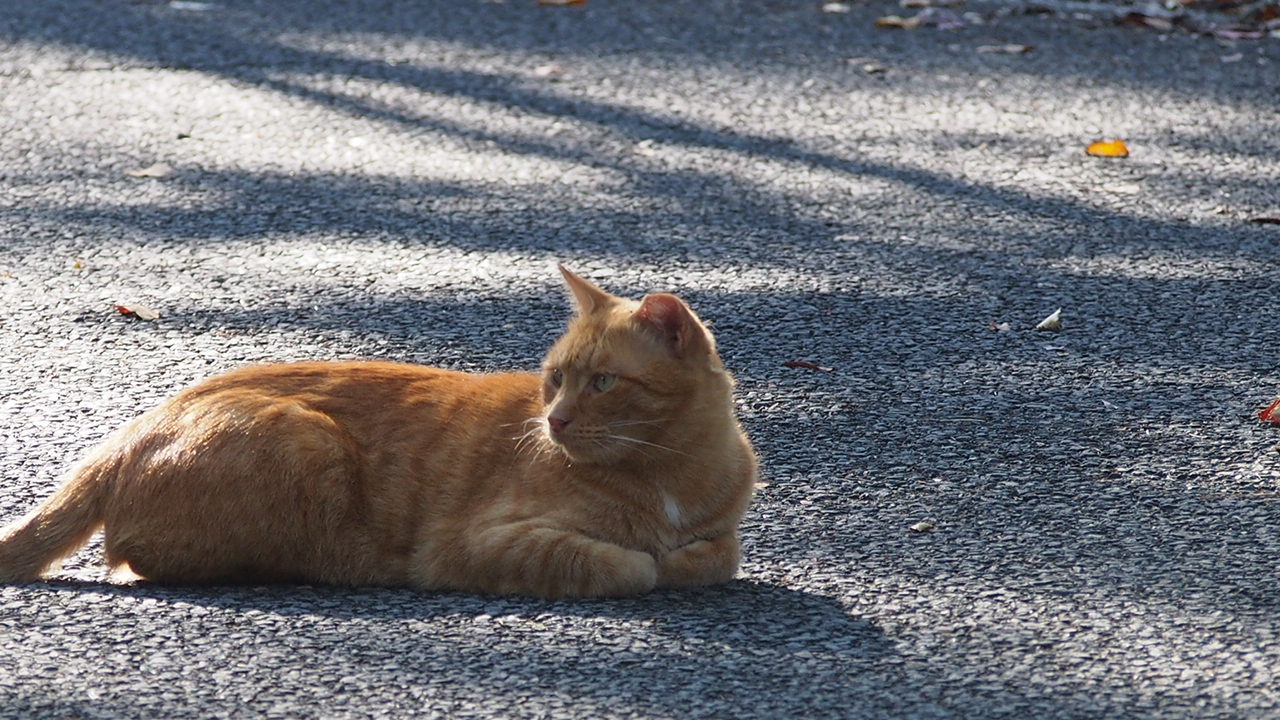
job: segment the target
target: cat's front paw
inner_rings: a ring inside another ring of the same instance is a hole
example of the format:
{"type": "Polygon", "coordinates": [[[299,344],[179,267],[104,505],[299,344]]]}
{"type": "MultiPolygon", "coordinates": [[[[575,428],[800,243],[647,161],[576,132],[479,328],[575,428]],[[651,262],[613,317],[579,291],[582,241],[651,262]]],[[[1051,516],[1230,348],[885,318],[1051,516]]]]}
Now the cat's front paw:
{"type": "Polygon", "coordinates": [[[585,580],[582,595],[596,597],[618,597],[643,594],[653,590],[657,585],[659,577],[658,563],[652,555],[644,552],[630,550],[617,546],[604,546],[609,549],[602,553],[591,573],[585,580]]]}
{"type": "Polygon", "coordinates": [[[708,540],[697,540],[668,552],[663,558],[659,566],[658,587],[673,587],[717,584],[729,581],[736,572],[740,559],[739,542],[734,534],[708,540]]]}

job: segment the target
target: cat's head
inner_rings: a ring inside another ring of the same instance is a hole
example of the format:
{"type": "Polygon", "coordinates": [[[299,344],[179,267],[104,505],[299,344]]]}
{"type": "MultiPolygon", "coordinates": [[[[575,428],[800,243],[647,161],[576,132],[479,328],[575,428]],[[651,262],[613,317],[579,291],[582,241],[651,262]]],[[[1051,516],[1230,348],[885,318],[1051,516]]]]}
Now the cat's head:
{"type": "Polygon", "coordinates": [[[575,462],[606,465],[627,462],[666,462],[688,453],[687,445],[704,432],[713,432],[724,422],[732,423],[732,380],[724,370],[712,335],[693,311],[679,297],[664,293],[650,294],[638,302],[611,295],[561,266],[560,270],[573,297],[576,312],[566,332],[549,351],[543,363],[544,432],[552,445],[575,462]]]}

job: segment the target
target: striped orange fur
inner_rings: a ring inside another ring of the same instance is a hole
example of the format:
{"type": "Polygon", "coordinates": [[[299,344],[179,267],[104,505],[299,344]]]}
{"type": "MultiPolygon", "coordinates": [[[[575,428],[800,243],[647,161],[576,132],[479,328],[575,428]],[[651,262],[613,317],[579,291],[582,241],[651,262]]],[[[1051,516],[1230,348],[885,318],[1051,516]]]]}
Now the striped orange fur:
{"type": "Polygon", "coordinates": [[[60,489],[30,513],[0,530],[0,582],[34,581],[102,528],[108,564],[123,575],[169,583],[308,582],[564,597],[632,595],[663,587],[721,583],[732,577],[739,563],[738,527],[756,480],[756,457],[733,412],[731,376],[723,368],[711,334],[682,300],[659,293],[635,302],[612,296],[561,267],[578,309],[566,332],[547,354],[540,373],[469,374],[413,365],[371,362],[277,364],[241,369],[192,386],[122,429],[70,470],[60,489]]]}

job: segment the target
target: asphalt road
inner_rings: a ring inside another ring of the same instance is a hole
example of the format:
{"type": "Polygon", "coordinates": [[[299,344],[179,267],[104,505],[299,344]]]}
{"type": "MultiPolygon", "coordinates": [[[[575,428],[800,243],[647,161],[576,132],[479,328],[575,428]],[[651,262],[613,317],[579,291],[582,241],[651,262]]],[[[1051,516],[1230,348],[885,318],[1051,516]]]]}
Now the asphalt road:
{"type": "Polygon", "coordinates": [[[65,466],[121,423],[192,381],[254,361],[380,357],[477,371],[535,367],[568,312],[554,260],[619,293],[680,292],[715,326],[766,481],[745,521],[742,575],[725,587],[606,602],[554,602],[311,587],[165,588],[106,585],[91,546],[48,583],[0,588],[0,718],[396,717],[829,718],[1280,718],[1280,431],[1255,417],[1280,391],[1280,227],[1248,220],[1280,213],[1280,40],[1223,42],[1056,15],[1009,16],[959,29],[878,30],[877,16],[913,12],[879,1],[824,13],[816,0],[591,1],[578,8],[476,0],[162,3],[115,0],[0,1],[0,521],[17,516],[50,491],[65,466]],[[1122,137],[1133,152],[1122,160],[1086,156],[1088,142],[1122,137]],[[162,315],[152,322],[119,314],[115,304],[144,303],[162,315]],[[978,53],[979,45],[1032,43],[1028,54],[978,53]],[[1031,329],[1061,307],[1061,332],[1031,329]]]}

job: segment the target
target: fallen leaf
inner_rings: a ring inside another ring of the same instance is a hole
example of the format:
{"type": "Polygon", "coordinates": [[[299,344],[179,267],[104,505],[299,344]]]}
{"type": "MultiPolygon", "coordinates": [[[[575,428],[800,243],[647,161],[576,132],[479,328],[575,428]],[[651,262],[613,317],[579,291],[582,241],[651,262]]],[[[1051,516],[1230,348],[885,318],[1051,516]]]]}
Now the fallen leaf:
{"type": "Polygon", "coordinates": [[[851,12],[852,8],[847,2],[828,2],[822,5],[821,9],[823,13],[843,14],[851,12]]]}
{"type": "Polygon", "coordinates": [[[1034,49],[1035,45],[1023,44],[1005,44],[1003,45],[982,45],[977,47],[977,52],[987,54],[1004,54],[1015,55],[1027,53],[1034,49]]]}
{"type": "Polygon", "coordinates": [[[532,72],[535,77],[548,78],[558,78],[564,76],[567,71],[564,66],[557,64],[546,64],[534,68],[532,72]]]}
{"type": "Polygon", "coordinates": [[[889,15],[878,18],[875,22],[875,26],[881,28],[897,28],[911,30],[918,28],[921,23],[918,17],[905,18],[897,15],[889,15]]]}
{"type": "Polygon", "coordinates": [[[1086,148],[1086,153],[1092,156],[1101,157],[1128,157],[1129,153],[1129,149],[1123,140],[1116,139],[1116,140],[1094,142],[1086,148]]]}
{"type": "Polygon", "coordinates": [[[163,178],[172,175],[174,171],[170,164],[163,162],[159,162],[143,168],[139,168],[125,171],[127,176],[139,178],[163,178]]]}
{"type": "Polygon", "coordinates": [[[909,18],[893,15],[884,16],[876,20],[875,25],[882,28],[900,28],[910,30],[925,26],[935,27],[941,30],[951,30],[984,23],[984,18],[976,13],[960,13],[949,8],[931,7],[926,7],[914,16],[909,18]]]}
{"type": "Polygon", "coordinates": [[[633,147],[633,152],[638,155],[649,157],[654,156],[657,151],[655,147],[655,141],[652,139],[644,139],[637,142],[633,147]]]}
{"type": "Polygon", "coordinates": [[[853,57],[846,60],[848,64],[858,66],[864,73],[873,74],[885,73],[888,68],[873,58],[865,57],[853,57]]]}
{"type": "Polygon", "coordinates": [[[1280,398],[1277,398],[1271,405],[1258,414],[1261,421],[1270,423],[1280,425],[1280,398]]]}
{"type": "Polygon", "coordinates": [[[996,323],[994,322],[988,322],[988,328],[998,332],[1007,332],[1011,330],[1011,325],[1007,322],[996,323]]]}
{"type": "Polygon", "coordinates": [[[1267,36],[1267,32],[1263,30],[1258,30],[1250,28],[1232,27],[1213,28],[1209,33],[1211,36],[1228,40],[1251,39],[1260,39],[1267,36]]]}
{"type": "Polygon", "coordinates": [[[1161,32],[1166,32],[1172,30],[1173,26],[1172,20],[1168,18],[1155,16],[1144,12],[1135,12],[1126,13],[1117,17],[1116,22],[1123,25],[1136,25],[1148,27],[1161,32]]]}
{"type": "Polygon", "coordinates": [[[795,368],[800,368],[819,371],[830,372],[834,369],[832,368],[818,365],[814,363],[806,361],[787,361],[782,363],[784,367],[795,368]]]}
{"type": "Polygon", "coordinates": [[[1256,216],[1248,219],[1248,222],[1256,224],[1280,224],[1280,216],[1256,216]]]}
{"type": "Polygon", "coordinates": [[[927,532],[936,529],[936,525],[934,523],[927,521],[920,521],[910,526],[910,530],[917,533],[927,532]]]}
{"type": "Polygon", "coordinates": [[[537,0],[537,5],[542,6],[580,6],[585,5],[587,0],[537,0]]]}
{"type": "Polygon", "coordinates": [[[150,321],[159,318],[160,314],[150,307],[136,303],[130,303],[128,304],[116,304],[115,309],[121,314],[135,316],[142,320],[150,321]]]}
{"type": "Polygon", "coordinates": [[[1061,307],[1052,313],[1037,324],[1034,329],[1038,331],[1058,331],[1062,330],[1062,325],[1060,316],[1061,312],[1061,307]]]}

